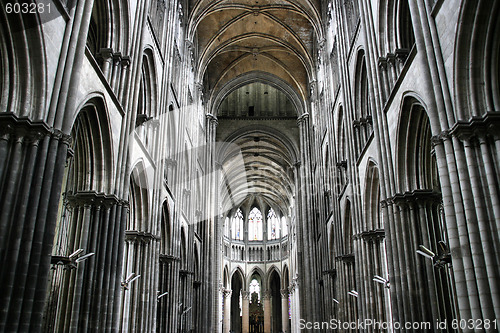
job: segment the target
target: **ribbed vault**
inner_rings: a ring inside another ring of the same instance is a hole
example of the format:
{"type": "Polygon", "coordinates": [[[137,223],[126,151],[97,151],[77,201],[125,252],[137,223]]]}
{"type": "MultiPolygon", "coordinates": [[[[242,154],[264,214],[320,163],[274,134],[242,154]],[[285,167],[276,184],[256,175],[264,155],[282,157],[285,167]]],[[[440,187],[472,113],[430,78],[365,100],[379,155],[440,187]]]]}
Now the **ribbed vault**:
{"type": "Polygon", "coordinates": [[[293,169],[293,164],[295,160],[295,154],[286,139],[265,130],[249,130],[230,139],[231,144],[227,150],[220,152],[223,175],[220,184],[220,193],[225,193],[221,199],[222,209],[226,211],[241,204],[246,198],[259,196],[271,206],[278,208],[285,213],[293,203],[295,180],[293,169]],[[235,158],[236,154],[242,156],[244,165],[245,173],[241,173],[240,159],[235,158]]]}
{"type": "Polygon", "coordinates": [[[196,71],[199,82],[203,82],[208,99],[212,101],[227,83],[242,75],[254,72],[265,72],[278,78],[294,89],[297,95],[304,101],[308,96],[308,83],[314,79],[314,45],[317,40],[322,40],[319,9],[320,5],[318,0],[275,1],[267,0],[225,0],[221,1],[193,0],[190,4],[189,33],[188,37],[198,48],[196,71]]]}

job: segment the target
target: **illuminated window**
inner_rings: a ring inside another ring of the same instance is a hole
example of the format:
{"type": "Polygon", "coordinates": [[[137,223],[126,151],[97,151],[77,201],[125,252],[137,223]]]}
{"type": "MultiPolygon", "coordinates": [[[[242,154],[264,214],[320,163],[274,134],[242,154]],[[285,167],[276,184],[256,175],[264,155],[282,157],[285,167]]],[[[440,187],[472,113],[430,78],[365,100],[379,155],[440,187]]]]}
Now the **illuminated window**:
{"type": "Polygon", "coordinates": [[[239,240],[243,240],[243,214],[241,210],[242,209],[238,209],[235,214],[233,218],[232,227],[232,238],[235,239],[239,240]]]}
{"type": "Polygon", "coordinates": [[[257,293],[258,299],[260,303],[260,286],[259,282],[255,279],[253,279],[250,284],[249,289],[250,295],[254,294],[252,293],[257,293]]]}
{"type": "Polygon", "coordinates": [[[248,232],[249,240],[252,241],[261,240],[263,239],[262,220],[262,215],[260,211],[257,207],[254,207],[250,212],[248,222],[249,220],[248,228],[248,232]]]}
{"type": "Polygon", "coordinates": [[[276,214],[272,208],[271,208],[268,213],[267,217],[268,235],[268,239],[273,240],[279,238],[280,236],[279,220],[276,214]]]}

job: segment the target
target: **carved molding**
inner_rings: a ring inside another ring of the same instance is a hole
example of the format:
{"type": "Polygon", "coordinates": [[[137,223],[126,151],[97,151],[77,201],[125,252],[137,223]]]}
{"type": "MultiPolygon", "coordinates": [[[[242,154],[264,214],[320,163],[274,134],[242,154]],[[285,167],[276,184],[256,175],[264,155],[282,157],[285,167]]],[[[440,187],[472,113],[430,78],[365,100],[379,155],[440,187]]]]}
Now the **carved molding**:
{"type": "Polygon", "coordinates": [[[148,243],[152,240],[160,240],[160,236],[154,235],[150,233],[133,230],[126,230],[125,233],[125,240],[131,242],[135,242],[148,243]]]}
{"type": "Polygon", "coordinates": [[[176,262],[180,261],[180,258],[172,255],[162,254],[160,254],[159,259],[160,263],[169,263],[176,262]]]}
{"type": "Polygon", "coordinates": [[[96,205],[108,207],[122,203],[122,201],[115,195],[111,195],[103,193],[99,193],[94,191],[80,191],[76,193],[73,193],[69,191],[64,194],[66,200],[71,206],[90,205],[96,205]]]}
{"type": "Polygon", "coordinates": [[[371,242],[380,240],[385,238],[385,230],[383,229],[378,229],[374,230],[370,230],[362,232],[358,236],[366,242],[371,242]]]}
{"type": "Polygon", "coordinates": [[[500,138],[500,114],[497,112],[486,112],[483,116],[479,116],[473,117],[467,121],[461,120],[456,122],[452,128],[450,129],[449,134],[454,136],[463,141],[468,140],[475,137],[480,138],[484,138],[485,135],[491,135],[496,138],[500,138]]]}

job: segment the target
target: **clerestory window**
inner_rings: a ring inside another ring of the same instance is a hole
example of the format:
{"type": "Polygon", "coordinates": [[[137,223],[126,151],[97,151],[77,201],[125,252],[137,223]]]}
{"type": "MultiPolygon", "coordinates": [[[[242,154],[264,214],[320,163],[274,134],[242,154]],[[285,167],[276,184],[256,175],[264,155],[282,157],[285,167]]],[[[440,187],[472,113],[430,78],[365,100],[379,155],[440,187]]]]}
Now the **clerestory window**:
{"type": "Polygon", "coordinates": [[[250,241],[256,241],[263,240],[262,214],[260,210],[256,207],[254,207],[250,212],[248,219],[248,236],[250,241]]]}

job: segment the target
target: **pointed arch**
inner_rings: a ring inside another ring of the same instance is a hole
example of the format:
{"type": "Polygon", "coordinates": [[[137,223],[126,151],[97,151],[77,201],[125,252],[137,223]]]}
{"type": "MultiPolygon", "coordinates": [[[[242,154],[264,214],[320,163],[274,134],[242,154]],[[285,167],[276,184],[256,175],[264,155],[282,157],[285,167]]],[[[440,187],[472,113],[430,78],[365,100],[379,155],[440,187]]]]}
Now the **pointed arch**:
{"type": "Polygon", "coordinates": [[[148,181],[145,172],[145,167],[143,162],[141,159],[133,168],[130,177],[130,193],[129,197],[130,209],[130,216],[129,223],[127,227],[128,230],[144,231],[148,231],[149,227],[148,223],[149,219],[149,204],[148,181]]]}
{"type": "Polygon", "coordinates": [[[227,263],[224,267],[223,272],[223,285],[225,289],[228,289],[230,286],[229,271],[227,263]]]}
{"type": "Polygon", "coordinates": [[[342,228],[343,253],[347,255],[353,253],[354,248],[353,247],[353,223],[352,218],[351,203],[348,199],[345,204],[344,214],[342,228]]]}
{"type": "Polygon", "coordinates": [[[381,229],[384,227],[381,225],[380,212],[380,187],[379,172],[377,164],[372,160],[370,159],[367,165],[367,171],[366,175],[365,188],[364,204],[365,220],[366,225],[365,230],[374,230],[381,229]]]}
{"type": "Polygon", "coordinates": [[[238,278],[241,279],[242,284],[244,291],[246,288],[246,278],[245,274],[240,266],[236,266],[231,273],[231,278],[232,278],[236,275],[238,275],[238,278]]]}
{"type": "Polygon", "coordinates": [[[109,50],[112,52],[124,52],[128,51],[130,18],[129,13],[129,6],[128,1],[110,0],[95,0],[93,8],[87,38],[87,46],[92,54],[96,57],[100,56],[102,51],[109,50]]]}
{"type": "Polygon", "coordinates": [[[259,207],[255,205],[250,211],[248,217],[248,239],[251,241],[259,241],[263,240],[263,225],[264,225],[262,212],[259,207]]]}
{"type": "Polygon", "coordinates": [[[42,19],[37,13],[28,15],[12,12],[7,14],[5,5],[0,10],[0,56],[0,110],[19,116],[39,120],[46,120],[46,113],[45,115],[47,94],[47,67],[44,35],[42,19]]]}
{"type": "Polygon", "coordinates": [[[171,249],[172,239],[172,218],[169,205],[167,201],[165,200],[162,205],[161,218],[160,223],[161,237],[160,254],[166,254],[170,253],[171,249]]]}
{"type": "Polygon", "coordinates": [[[454,66],[456,78],[454,82],[455,86],[455,99],[457,103],[457,120],[468,120],[472,117],[480,117],[489,112],[498,112],[500,108],[500,24],[496,18],[500,15],[500,3],[496,2],[467,0],[462,2],[460,10],[459,25],[456,33],[454,66]]]}
{"type": "Polygon", "coordinates": [[[368,76],[365,53],[365,52],[362,48],[358,51],[355,71],[354,94],[355,95],[354,116],[353,122],[355,145],[355,152],[357,157],[363,152],[373,132],[370,99],[370,86],[368,76]]]}
{"type": "Polygon", "coordinates": [[[431,125],[425,109],[421,102],[415,97],[411,95],[407,95],[403,101],[401,114],[398,126],[397,146],[398,154],[397,166],[399,191],[403,192],[418,189],[427,189],[438,190],[439,186],[439,180],[437,174],[437,166],[431,143],[432,132],[431,131],[431,125]]]}
{"type": "MultiPolygon", "coordinates": [[[[395,195],[393,200],[401,210],[403,221],[400,228],[401,232],[408,235],[417,246],[422,245],[437,253],[441,247],[440,242],[448,243],[447,229],[442,215],[442,198],[435,153],[431,140],[432,136],[430,122],[426,109],[415,96],[407,94],[403,100],[398,129],[397,145],[396,149],[398,158],[396,166],[399,193],[395,195]]],[[[414,302],[426,309],[421,315],[421,320],[452,320],[455,316],[455,292],[452,285],[453,272],[449,270],[434,270],[432,262],[411,250],[410,255],[413,259],[404,263],[401,268],[407,272],[407,276],[417,282],[418,298],[414,298],[414,302]]],[[[411,298],[411,294],[402,296],[411,298]]]]}

